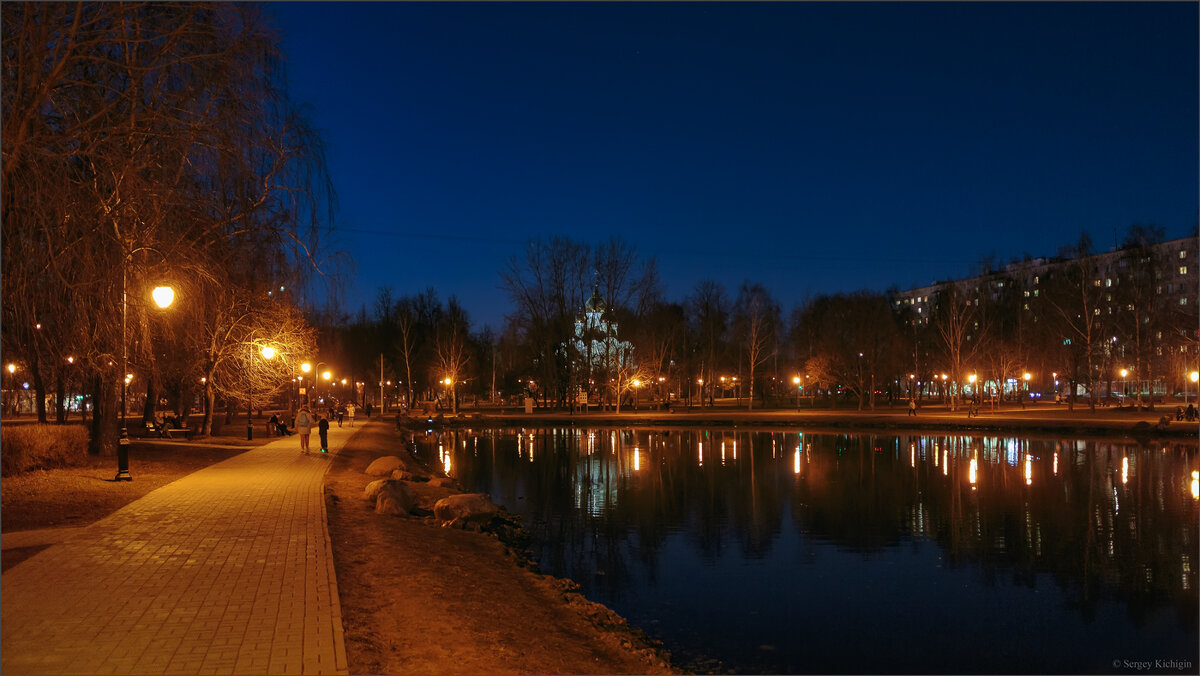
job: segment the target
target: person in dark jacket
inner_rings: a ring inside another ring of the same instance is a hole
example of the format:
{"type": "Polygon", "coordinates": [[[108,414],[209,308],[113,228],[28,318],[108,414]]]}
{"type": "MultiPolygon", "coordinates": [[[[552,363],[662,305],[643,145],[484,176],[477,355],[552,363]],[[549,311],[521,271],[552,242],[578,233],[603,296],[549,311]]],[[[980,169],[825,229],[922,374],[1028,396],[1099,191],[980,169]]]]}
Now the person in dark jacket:
{"type": "Polygon", "coordinates": [[[320,452],[324,453],[328,453],[328,438],[329,422],[326,417],[322,416],[318,424],[320,443],[320,452]]]}

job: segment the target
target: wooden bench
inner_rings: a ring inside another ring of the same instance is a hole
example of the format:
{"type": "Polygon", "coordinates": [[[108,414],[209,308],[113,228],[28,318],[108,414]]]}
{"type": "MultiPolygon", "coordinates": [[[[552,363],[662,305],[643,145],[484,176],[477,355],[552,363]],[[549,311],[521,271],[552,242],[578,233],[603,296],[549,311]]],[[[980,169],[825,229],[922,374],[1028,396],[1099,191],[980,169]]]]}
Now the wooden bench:
{"type": "Polygon", "coordinates": [[[187,440],[191,439],[193,435],[193,429],[189,427],[172,427],[165,429],[157,422],[149,421],[144,422],[145,430],[145,436],[148,438],[164,438],[173,440],[181,437],[187,440]]]}
{"type": "Polygon", "coordinates": [[[169,438],[174,439],[181,437],[187,440],[192,439],[194,431],[189,427],[176,428],[172,427],[165,431],[169,438]]]}

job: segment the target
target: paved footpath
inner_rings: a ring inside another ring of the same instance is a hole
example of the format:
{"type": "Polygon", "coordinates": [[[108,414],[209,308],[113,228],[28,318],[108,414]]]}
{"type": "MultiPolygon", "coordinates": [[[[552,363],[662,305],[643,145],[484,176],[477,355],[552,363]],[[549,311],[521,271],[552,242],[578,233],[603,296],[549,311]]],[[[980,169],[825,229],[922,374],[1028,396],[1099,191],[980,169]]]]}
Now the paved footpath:
{"type": "MultiPolygon", "coordinates": [[[[330,429],[330,454],[301,455],[298,435],[283,438],[196,472],[152,492],[6,571],[0,580],[0,670],[5,674],[347,674],[341,615],[321,482],[331,458],[362,425],[330,429]]],[[[311,448],[320,448],[314,432],[311,448]]],[[[136,459],[131,468],[136,482],[136,459]]]]}

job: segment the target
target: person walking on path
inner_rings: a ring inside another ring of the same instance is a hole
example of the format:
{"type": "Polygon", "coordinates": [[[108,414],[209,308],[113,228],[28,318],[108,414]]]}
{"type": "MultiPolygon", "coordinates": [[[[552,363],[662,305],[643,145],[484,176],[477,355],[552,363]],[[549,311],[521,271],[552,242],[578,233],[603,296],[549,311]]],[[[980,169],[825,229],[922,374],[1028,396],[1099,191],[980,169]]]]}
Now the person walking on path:
{"type": "Polygon", "coordinates": [[[343,420],[346,413],[346,407],[343,405],[339,405],[336,411],[337,422],[339,427],[342,427],[343,420]]]}
{"type": "Polygon", "coordinates": [[[916,406],[915,399],[910,398],[908,409],[908,415],[915,417],[917,413],[916,410],[916,406]]]}
{"type": "Polygon", "coordinates": [[[348,404],[346,410],[350,425],[352,427],[354,426],[354,422],[356,410],[356,405],[352,402],[348,404]]]}
{"type": "Polygon", "coordinates": [[[295,423],[300,439],[301,452],[305,454],[309,453],[309,440],[313,423],[313,418],[307,407],[303,407],[297,415],[295,423]]]}
{"type": "Polygon", "coordinates": [[[320,452],[324,453],[328,453],[328,440],[329,420],[323,415],[317,425],[318,426],[320,442],[320,452]]]}

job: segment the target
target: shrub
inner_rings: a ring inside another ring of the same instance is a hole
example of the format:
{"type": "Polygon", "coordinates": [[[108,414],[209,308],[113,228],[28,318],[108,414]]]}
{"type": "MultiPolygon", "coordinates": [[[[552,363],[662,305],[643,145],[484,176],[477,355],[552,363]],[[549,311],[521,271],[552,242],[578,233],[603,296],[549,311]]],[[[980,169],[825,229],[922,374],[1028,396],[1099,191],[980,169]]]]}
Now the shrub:
{"type": "Polygon", "coordinates": [[[0,475],[6,476],[37,469],[47,469],[82,465],[86,463],[88,435],[86,427],[79,425],[30,424],[26,425],[4,425],[0,445],[0,475]]]}

